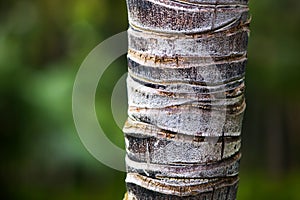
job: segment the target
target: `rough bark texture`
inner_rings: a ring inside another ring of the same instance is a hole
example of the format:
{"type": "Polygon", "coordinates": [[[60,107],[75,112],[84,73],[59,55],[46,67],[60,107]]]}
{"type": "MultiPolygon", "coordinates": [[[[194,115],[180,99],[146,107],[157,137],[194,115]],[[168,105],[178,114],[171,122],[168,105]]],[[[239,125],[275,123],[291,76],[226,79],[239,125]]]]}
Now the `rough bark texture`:
{"type": "Polygon", "coordinates": [[[129,108],[128,113],[129,117],[124,128],[127,155],[126,159],[127,169],[127,176],[126,180],[128,192],[124,198],[128,200],[197,199],[232,200],[236,198],[238,183],[239,162],[241,157],[240,149],[241,143],[241,128],[243,113],[245,109],[244,90],[244,79],[247,56],[248,24],[249,24],[247,0],[127,0],[130,27],[128,31],[129,37],[128,66],[129,73],[127,81],[128,89],[129,108]]]}

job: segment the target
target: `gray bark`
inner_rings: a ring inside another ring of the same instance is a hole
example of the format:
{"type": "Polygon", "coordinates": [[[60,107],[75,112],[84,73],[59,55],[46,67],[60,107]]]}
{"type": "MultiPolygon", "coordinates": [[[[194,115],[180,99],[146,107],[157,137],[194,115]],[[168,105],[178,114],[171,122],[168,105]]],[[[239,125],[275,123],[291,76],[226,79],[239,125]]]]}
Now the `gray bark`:
{"type": "Polygon", "coordinates": [[[234,200],[237,192],[241,141],[241,129],[243,114],[245,109],[244,88],[244,80],[247,57],[248,26],[249,22],[247,0],[127,0],[129,23],[128,79],[127,80],[129,105],[128,113],[129,117],[124,127],[127,156],[126,157],[127,173],[126,182],[128,192],[124,198],[128,200],[195,199],[234,200]]]}

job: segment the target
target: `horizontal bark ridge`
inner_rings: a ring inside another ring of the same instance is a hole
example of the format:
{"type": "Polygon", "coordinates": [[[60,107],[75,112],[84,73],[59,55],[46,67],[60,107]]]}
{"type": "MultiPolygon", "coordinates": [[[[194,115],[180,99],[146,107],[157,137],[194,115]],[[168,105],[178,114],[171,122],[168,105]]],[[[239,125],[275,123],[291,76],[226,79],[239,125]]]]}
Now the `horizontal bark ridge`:
{"type": "Polygon", "coordinates": [[[245,108],[244,87],[245,68],[247,61],[248,26],[249,22],[247,0],[127,0],[130,26],[128,32],[129,47],[128,54],[128,76],[127,80],[129,107],[128,112],[129,117],[123,129],[126,146],[127,183],[128,193],[125,199],[158,199],[235,199],[237,190],[241,142],[241,125],[245,108]]]}

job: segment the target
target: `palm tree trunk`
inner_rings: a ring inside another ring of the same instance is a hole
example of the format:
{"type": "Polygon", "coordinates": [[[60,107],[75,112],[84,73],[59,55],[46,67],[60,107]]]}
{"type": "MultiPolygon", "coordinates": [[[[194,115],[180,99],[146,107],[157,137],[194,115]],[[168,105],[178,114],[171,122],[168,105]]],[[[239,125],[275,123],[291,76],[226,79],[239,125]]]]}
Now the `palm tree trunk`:
{"type": "Polygon", "coordinates": [[[129,74],[127,80],[129,104],[128,113],[129,117],[123,129],[125,136],[127,154],[126,158],[127,172],[126,182],[128,192],[124,198],[128,200],[195,199],[218,199],[231,200],[236,198],[238,183],[239,162],[241,157],[240,149],[241,143],[241,124],[245,108],[244,91],[244,79],[247,56],[248,24],[249,24],[247,0],[127,0],[130,27],[128,31],[129,38],[128,67],[129,74]]]}

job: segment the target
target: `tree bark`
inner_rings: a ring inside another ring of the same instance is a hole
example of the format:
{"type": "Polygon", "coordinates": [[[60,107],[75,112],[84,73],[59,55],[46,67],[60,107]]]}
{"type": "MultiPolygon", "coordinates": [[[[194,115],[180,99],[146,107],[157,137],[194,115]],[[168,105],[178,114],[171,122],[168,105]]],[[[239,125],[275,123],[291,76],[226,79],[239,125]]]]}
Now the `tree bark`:
{"type": "Polygon", "coordinates": [[[127,156],[126,155],[127,174],[126,181],[128,193],[124,196],[126,200],[197,199],[217,199],[232,200],[236,198],[238,183],[239,162],[241,157],[240,149],[241,143],[241,127],[243,115],[245,109],[244,88],[244,79],[247,56],[248,27],[249,23],[247,0],[127,0],[129,23],[128,79],[127,80],[129,105],[128,113],[129,117],[124,127],[127,156]]]}

